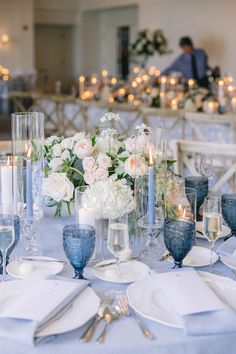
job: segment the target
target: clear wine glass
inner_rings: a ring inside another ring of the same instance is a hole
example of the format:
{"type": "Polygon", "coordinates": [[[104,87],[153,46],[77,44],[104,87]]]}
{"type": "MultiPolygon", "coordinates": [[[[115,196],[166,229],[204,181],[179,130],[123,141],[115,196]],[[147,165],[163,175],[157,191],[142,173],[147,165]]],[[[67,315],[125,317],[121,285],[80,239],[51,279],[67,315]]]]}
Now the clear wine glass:
{"type": "Polygon", "coordinates": [[[14,216],[12,212],[12,205],[0,204],[0,248],[2,256],[3,279],[4,282],[6,279],[6,268],[7,256],[7,252],[9,249],[14,243],[15,239],[14,220],[14,216]]]}
{"type": "Polygon", "coordinates": [[[200,171],[201,175],[208,178],[212,177],[213,167],[213,162],[212,155],[208,154],[201,154],[200,161],[200,171]]]}
{"type": "Polygon", "coordinates": [[[204,235],[208,240],[210,244],[210,271],[212,274],[213,259],[212,259],[215,241],[220,237],[222,230],[222,220],[221,203],[221,199],[217,197],[213,196],[210,196],[205,198],[203,208],[203,233],[204,235]]]}
{"type": "Polygon", "coordinates": [[[108,232],[108,236],[107,245],[110,252],[115,256],[118,272],[118,274],[120,270],[119,267],[119,260],[122,259],[128,259],[130,256],[129,238],[128,225],[128,217],[129,216],[125,215],[124,216],[117,218],[113,219],[109,219],[108,232]]]}

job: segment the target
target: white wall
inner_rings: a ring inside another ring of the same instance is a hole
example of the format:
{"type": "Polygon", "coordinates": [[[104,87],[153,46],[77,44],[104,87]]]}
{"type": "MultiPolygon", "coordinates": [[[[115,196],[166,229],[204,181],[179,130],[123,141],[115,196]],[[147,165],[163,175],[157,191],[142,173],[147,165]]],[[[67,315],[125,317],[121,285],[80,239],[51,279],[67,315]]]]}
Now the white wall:
{"type": "Polygon", "coordinates": [[[10,39],[9,43],[5,45],[0,44],[0,65],[4,65],[12,71],[20,69],[26,71],[31,71],[34,66],[34,55],[33,46],[34,36],[33,13],[33,0],[0,0],[0,36],[4,33],[8,34],[10,39]],[[27,28],[23,29],[25,25],[27,28]]]}
{"type": "Polygon", "coordinates": [[[117,75],[117,28],[123,26],[129,26],[131,31],[131,37],[134,37],[137,30],[137,9],[134,5],[130,7],[120,7],[116,9],[108,9],[96,11],[92,11],[84,12],[82,19],[82,24],[83,32],[82,30],[83,44],[83,73],[88,74],[95,73],[105,68],[113,75],[117,75]]]}
{"type": "Polygon", "coordinates": [[[178,45],[179,38],[184,35],[191,35],[197,47],[202,47],[209,53],[209,61],[211,65],[220,65],[223,72],[229,72],[236,75],[236,67],[235,63],[236,51],[235,39],[236,25],[235,17],[236,9],[236,0],[137,0],[81,0],[80,7],[82,11],[100,10],[105,9],[117,8],[124,5],[128,6],[136,4],[139,10],[138,25],[139,29],[149,28],[152,29],[163,29],[164,33],[169,39],[170,46],[173,50],[173,54],[167,56],[151,58],[150,63],[154,63],[162,69],[170,63],[180,52],[178,45]]]}

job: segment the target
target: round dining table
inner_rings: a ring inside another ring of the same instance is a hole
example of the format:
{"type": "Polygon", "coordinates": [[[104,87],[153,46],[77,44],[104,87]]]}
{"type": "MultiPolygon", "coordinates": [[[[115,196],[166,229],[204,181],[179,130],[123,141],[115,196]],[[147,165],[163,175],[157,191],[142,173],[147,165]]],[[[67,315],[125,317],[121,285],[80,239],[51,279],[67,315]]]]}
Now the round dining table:
{"type": "MultiPolygon", "coordinates": [[[[182,329],[173,328],[142,318],[142,320],[145,324],[153,333],[157,338],[151,341],[145,338],[134,320],[130,317],[121,317],[109,326],[106,338],[104,344],[98,344],[94,339],[88,343],[82,343],[79,339],[84,330],[88,327],[88,324],[80,328],[65,334],[61,334],[49,342],[39,344],[33,347],[13,340],[7,340],[0,337],[0,354],[6,354],[101,354],[190,354],[236,354],[236,334],[232,333],[212,335],[191,336],[185,335],[182,329]]],[[[64,217],[57,219],[50,215],[43,218],[39,234],[44,256],[54,257],[58,259],[66,259],[63,248],[62,235],[62,230],[65,225],[74,223],[74,217],[64,217]]],[[[89,268],[85,273],[88,278],[90,278],[92,289],[102,298],[118,290],[125,291],[128,285],[123,285],[106,282],[95,278],[95,277],[89,268]]],[[[157,272],[170,271],[172,267],[171,263],[167,261],[154,261],[151,266],[153,272],[157,272]]],[[[231,278],[236,281],[236,276],[233,271],[219,261],[213,266],[226,276],[231,278]]],[[[68,262],[60,276],[72,278],[73,274],[73,270],[68,262]]],[[[197,240],[197,244],[202,246],[209,247],[207,240],[197,240]]],[[[209,267],[199,268],[199,270],[209,271],[209,267]]],[[[216,248],[223,241],[218,239],[216,248]]]]}

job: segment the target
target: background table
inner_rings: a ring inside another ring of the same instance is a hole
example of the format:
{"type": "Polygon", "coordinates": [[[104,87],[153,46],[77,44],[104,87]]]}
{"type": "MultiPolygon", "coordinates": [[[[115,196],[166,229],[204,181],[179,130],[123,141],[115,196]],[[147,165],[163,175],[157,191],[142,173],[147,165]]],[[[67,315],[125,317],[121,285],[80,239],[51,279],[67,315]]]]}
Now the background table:
{"type": "MultiPolygon", "coordinates": [[[[112,354],[174,354],[236,354],[236,337],[235,333],[225,335],[188,336],[184,335],[183,331],[165,326],[148,320],[144,320],[146,324],[158,338],[154,341],[149,341],[144,338],[136,323],[130,318],[122,318],[110,325],[104,345],[100,345],[95,342],[84,344],[79,342],[79,337],[85,327],[59,336],[51,342],[34,348],[17,342],[9,341],[0,338],[0,350],[1,354],[76,354],[112,354]]],[[[62,230],[63,226],[69,223],[73,223],[73,218],[65,217],[59,220],[49,217],[45,217],[42,224],[41,233],[42,244],[45,255],[65,259],[62,244],[62,230]]],[[[125,289],[127,286],[111,284],[92,278],[92,286],[97,293],[103,296],[115,289],[125,289]]],[[[153,262],[154,270],[163,271],[169,270],[172,265],[166,261],[164,262],[153,262]]],[[[219,262],[214,266],[226,275],[236,280],[236,275],[229,269],[219,262]]],[[[68,264],[61,275],[71,277],[73,273],[71,268],[68,264]]],[[[197,240],[197,244],[209,247],[207,241],[203,240],[197,240]]],[[[200,270],[209,270],[205,267],[200,270]]],[[[218,240],[218,244],[223,241],[218,240]]]]}

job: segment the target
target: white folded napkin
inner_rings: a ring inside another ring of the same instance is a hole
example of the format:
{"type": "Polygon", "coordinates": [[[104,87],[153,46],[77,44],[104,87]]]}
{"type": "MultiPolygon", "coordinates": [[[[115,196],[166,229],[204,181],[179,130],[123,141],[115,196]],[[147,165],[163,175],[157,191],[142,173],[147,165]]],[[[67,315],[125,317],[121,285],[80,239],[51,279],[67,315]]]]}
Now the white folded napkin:
{"type": "Polygon", "coordinates": [[[72,305],[74,301],[82,291],[90,282],[83,280],[74,280],[58,277],[53,279],[41,279],[25,281],[26,286],[24,291],[22,292],[9,303],[0,311],[0,337],[18,341],[33,345],[35,342],[35,336],[37,331],[60,316],[72,305]]]}
{"type": "Polygon", "coordinates": [[[171,272],[158,274],[157,279],[158,283],[178,313],[182,320],[185,333],[191,335],[202,335],[211,334],[232,332],[236,331],[236,314],[224,304],[221,301],[194,270],[190,269],[191,270],[179,270],[171,272]]]}

